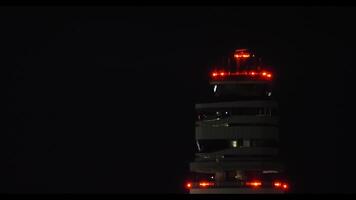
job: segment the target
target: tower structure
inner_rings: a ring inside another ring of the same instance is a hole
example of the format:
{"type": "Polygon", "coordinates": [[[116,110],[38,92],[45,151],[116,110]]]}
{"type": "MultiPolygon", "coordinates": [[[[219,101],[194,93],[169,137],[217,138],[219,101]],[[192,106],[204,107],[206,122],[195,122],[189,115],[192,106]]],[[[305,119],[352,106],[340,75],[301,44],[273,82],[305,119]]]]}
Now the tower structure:
{"type": "Polygon", "coordinates": [[[285,193],[289,188],[284,176],[284,167],[279,158],[279,127],[278,105],[274,98],[273,91],[274,74],[265,68],[257,57],[246,49],[237,49],[228,59],[227,65],[214,69],[211,73],[209,82],[214,97],[212,101],[196,104],[195,108],[197,115],[195,134],[197,149],[194,161],[190,163],[190,170],[193,176],[185,185],[191,194],[208,193],[285,193]]]}

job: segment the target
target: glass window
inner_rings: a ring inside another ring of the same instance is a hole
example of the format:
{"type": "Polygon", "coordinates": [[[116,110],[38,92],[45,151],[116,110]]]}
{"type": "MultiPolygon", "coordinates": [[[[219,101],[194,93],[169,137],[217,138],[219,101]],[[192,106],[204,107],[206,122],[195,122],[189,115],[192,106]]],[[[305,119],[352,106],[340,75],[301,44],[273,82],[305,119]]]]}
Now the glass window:
{"type": "Polygon", "coordinates": [[[198,140],[197,142],[198,150],[203,153],[207,153],[211,152],[218,151],[230,148],[239,148],[243,146],[243,140],[241,139],[237,139],[235,140],[198,140]]]}
{"type": "Polygon", "coordinates": [[[258,98],[269,99],[271,98],[271,92],[270,85],[268,84],[221,84],[217,85],[212,85],[215,97],[222,100],[227,99],[237,98],[252,99],[258,98]]]}
{"type": "Polygon", "coordinates": [[[257,139],[252,139],[254,140],[251,140],[251,146],[254,147],[277,147],[278,145],[278,141],[274,140],[257,139]]]}

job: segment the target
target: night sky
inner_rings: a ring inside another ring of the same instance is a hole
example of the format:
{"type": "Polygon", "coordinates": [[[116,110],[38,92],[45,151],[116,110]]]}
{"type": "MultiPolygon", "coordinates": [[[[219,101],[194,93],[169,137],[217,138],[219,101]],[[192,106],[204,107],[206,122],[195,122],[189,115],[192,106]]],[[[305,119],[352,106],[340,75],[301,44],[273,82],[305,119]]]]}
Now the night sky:
{"type": "Polygon", "coordinates": [[[356,18],[356,8],[330,7],[136,7],[43,7],[0,7],[1,66],[8,90],[7,99],[7,129],[1,150],[4,154],[1,166],[0,192],[23,193],[184,193],[183,185],[189,173],[189,162],[194,159],[195,145],[194,136],[195,104],[208,96],[208,71],[223,57],[237,48],[248,48],[254,50],[266,64],[273,66],[276,83],[275,94],[280,106],[281,124],[282,155],[287,166],[291,186],[294,192],[310,193],[331,192],[354,192],[354,183],[356,176],[354,160],[355,146],[354,115],[355,45],[354,22],[356,18]]]}

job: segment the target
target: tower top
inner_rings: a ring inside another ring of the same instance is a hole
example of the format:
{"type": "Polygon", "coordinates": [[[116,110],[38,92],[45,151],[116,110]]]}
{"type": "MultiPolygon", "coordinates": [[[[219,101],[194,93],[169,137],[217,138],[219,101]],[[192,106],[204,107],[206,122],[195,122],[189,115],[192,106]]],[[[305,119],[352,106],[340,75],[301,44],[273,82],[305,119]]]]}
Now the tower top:
{"type": "Polygon", "coordinates": [[[236,49],[233,54],[233,57],[229,55],[227,65],[218,67],[213,70],[210,75],[210,78],[215,81],[217,80],[221,81],[228,80],[248,80],[252,81],[254,80],[267,81],[271,81],[273,77],[272,72],[266,69],[263,69],[262,64],[258,58],[248,49],[236,49]]]}

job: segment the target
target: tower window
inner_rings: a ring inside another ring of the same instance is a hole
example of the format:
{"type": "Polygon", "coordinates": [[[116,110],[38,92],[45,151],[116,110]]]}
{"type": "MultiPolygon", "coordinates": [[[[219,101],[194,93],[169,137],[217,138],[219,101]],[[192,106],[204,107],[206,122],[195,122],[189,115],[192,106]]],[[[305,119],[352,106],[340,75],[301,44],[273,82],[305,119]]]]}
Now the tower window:
{"type": "Polygon", "coordinates": [[[236,148],[238,145],[237,146],[237,142],[238,141],[234,140],[232,142],[232,147],[236,148]]]}
{"type": "Polygon", "coordinates": [[[243,140],[243,147],[250,147],[251,145],[250,144],[250,140],[243,140]]]}

